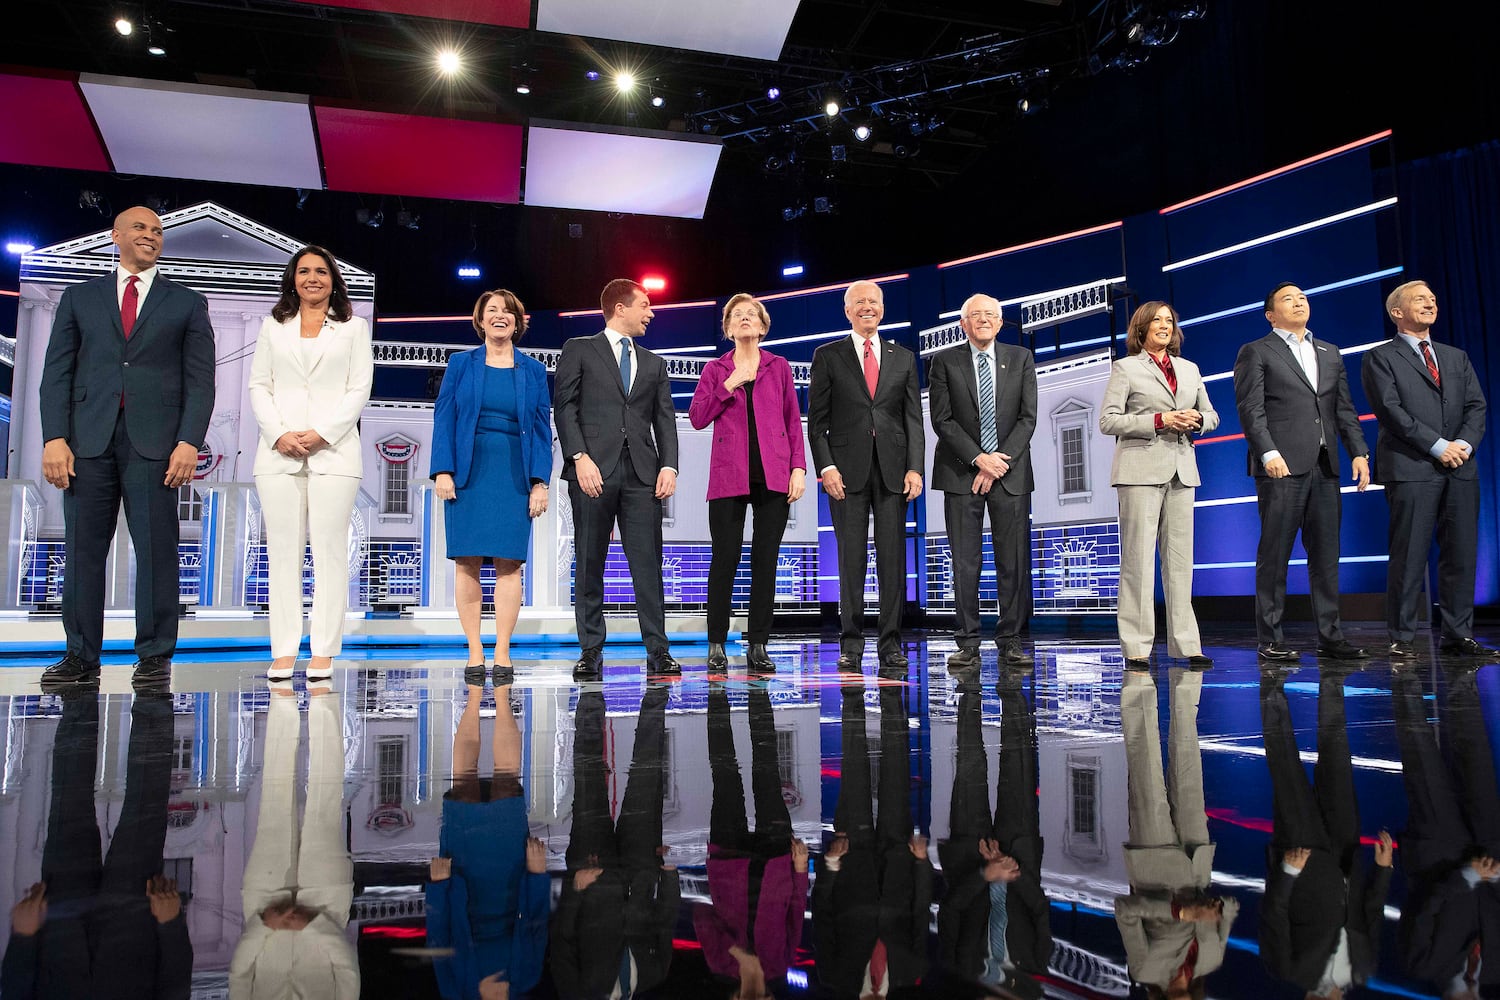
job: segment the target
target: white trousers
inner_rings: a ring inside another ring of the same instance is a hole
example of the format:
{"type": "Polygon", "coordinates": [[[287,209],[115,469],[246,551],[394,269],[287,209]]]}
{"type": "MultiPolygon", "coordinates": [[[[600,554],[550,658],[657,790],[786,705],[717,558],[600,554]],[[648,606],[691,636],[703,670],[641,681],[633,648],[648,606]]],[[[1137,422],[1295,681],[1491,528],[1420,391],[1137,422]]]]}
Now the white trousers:
{"type": "Polygon", "coordinates": [[[306,472],[256,476],[264,516],[268,567],[270,636],[272,658],[296,656],[302,635],[302,570],[305,544],[311,546],[315,584],[310,620],[311,655],[334,657],[341,652],[348,587],[348,524],[361,479],[349,476],[322,475],[306,472]]]}
{"type": "Polygon", "coordinates": [[[1180,658],[1202,654],[1200,633],[1192,605],[1195,488],[1183,485],[1175,476],[1170,483],[1159,485],[1124,485],[1117,487],[1121,544],[1117,623],[1124,657],[1149,657],[1154,644],[1155,630],[1154,582],[1156,557],[1159,552],[1166,610],[1168,655],[1180,658]]]}

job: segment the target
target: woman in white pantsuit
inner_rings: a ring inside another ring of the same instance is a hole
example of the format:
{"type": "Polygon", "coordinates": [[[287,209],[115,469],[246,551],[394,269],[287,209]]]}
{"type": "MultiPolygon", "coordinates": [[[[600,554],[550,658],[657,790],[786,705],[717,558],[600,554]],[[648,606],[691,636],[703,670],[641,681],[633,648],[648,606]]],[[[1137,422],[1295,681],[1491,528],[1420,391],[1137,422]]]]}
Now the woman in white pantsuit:
{"type": "Polygon", "coordinates": [[[1191,601],[1193,562],[1193,523],[1195,488],[1200,484],[1192,437],[1214,430],[1220,421],[1210,402],[1197,366],[1179,356],[1183,337],[1173,308],[1162,301],[1143,304],[1132,316],[1127,333],[1127,357],[1115,361],[1100,410],[1100,431],[1117,439],[1110,480],[1118,492],[1121,545],[1118,627],[1127,669],[1148,670],[1155,633],[1153,558],[1159,549],[1166,606],[1169,656],[1188,659],[1190,667],[1207,670],[1213,662],[1204,655],[1191,601]]]}
{"type": "Polygon", "coordinates": [[[302,635],[302,572],[304,544],[311,546],[315,579],[310,628],[311,658],[308,679],[327,678],[341,646],[348,585],[348,523],[364,469],[357,424],[371,392],[373,362],[369,324],[353,314],[346,286],[331,253],[313,245],[297,251],[283,274],[280,298],[260,330],[249,385],[251,402],[261,435],[253,470],[263,510],[267,544],[272,680],[291,677],[302,635]]]}

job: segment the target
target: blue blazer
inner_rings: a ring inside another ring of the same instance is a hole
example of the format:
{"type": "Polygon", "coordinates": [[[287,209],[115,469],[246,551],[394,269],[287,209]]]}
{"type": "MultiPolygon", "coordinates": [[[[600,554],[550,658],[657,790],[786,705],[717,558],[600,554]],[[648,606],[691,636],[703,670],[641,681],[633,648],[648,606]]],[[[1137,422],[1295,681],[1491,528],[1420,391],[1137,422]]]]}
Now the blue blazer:
{"type": "MultiPolygon", "coordinates": [[[[452,474],[457,490],[466,487],[471,465],[484,388],[485,346],[451,356],[436,402],[429,475],[452,474]]],[[[523,464],[530,479],[550,484],[552,468],[551,410],[544,364],[516,350],[515,355],[523,464]]]]}

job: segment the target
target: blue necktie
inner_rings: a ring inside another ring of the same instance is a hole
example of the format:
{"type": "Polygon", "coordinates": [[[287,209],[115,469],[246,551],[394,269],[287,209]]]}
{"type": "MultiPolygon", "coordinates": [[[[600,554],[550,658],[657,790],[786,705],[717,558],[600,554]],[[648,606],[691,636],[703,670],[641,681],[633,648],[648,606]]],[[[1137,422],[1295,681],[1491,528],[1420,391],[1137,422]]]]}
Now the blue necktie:
{"type": "Polygon", "coordinates": [[[628,338],[622,338],[620,342],[620,364],[622,383],[624,390],[628,394],[631,383],[631,365],[630,342],[628,338]]]}
{"type": "Polygon", "coordinates": [[[995,420],[995,388],[988,355],[981,352],[978,356],[979,367],[978,388],[981,430],[981,445],[983,452],[987,454],[994,453],[998,448],[998,438],[995,420]]]}
{"type": "Polygon", "coordinates": [[[999,983],[1005,981],[1004,965],[1008,952],[1006,937],[1008,922],[1007,895],[1008,885],[1001,880],[989,883],[990,914],[988,924],[988,952],[985,964],[984,981],[991,983],[999,983]]]}

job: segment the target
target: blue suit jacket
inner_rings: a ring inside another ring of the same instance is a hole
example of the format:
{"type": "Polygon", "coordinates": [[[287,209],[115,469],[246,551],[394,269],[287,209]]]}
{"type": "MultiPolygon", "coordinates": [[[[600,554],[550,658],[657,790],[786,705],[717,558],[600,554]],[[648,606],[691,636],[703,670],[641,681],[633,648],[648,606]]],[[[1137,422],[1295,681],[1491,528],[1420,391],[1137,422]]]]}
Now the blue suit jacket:
{"type": "MultiPolygon", "coordinates": [[[[457,490],[466,487],[471,465],[484,388],[485,347],[481,347],[451,356],[436,402],[429,475],[452,474],[457,490]]],[[[550,483],[552,467],[551,409],[544,364],[516,350],[515,355],[523,464],[530,479],[550,483]]]]}

